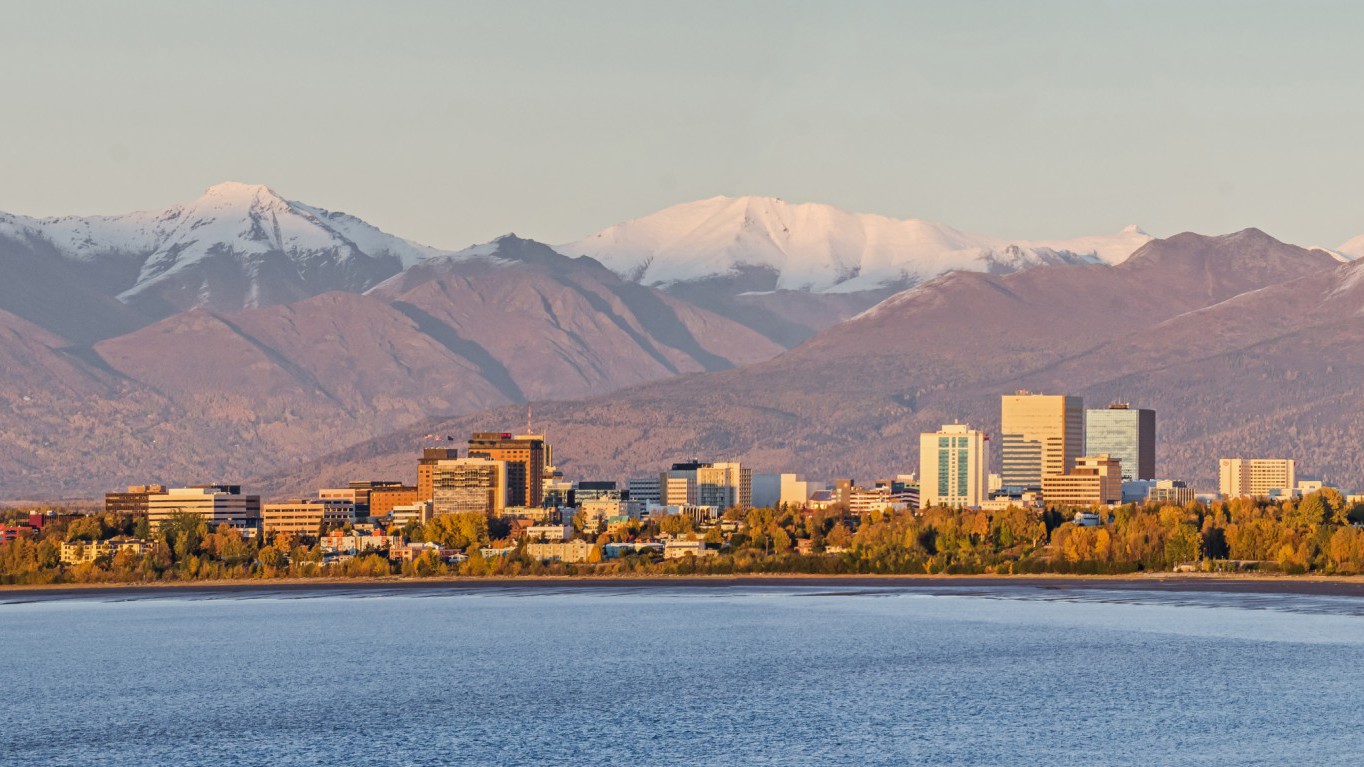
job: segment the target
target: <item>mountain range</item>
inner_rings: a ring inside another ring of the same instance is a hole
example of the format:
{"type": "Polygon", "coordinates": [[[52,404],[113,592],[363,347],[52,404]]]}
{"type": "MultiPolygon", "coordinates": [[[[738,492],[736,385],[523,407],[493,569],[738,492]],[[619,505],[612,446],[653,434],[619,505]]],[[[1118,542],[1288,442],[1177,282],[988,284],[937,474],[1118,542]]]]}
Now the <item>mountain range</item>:
{"type": "Polygon", "coordinates": [[[693,454],[741,457],[759,468],[862,474],[911,468],[912,435],[958,416],[990,428],[1000,391],[1025,386],[1073,389],[1091,402],[1120,396],[1162,409],[1162,460],[1194,479],[1207,470],[1184,463],[1209,445],[1292,446],[1324,471],[1346,470],[1309,443],[1327,428],[1328,396],[1345,396],[1349,353],[1327,363],[1332,372],[1274,378],[1291,360],[1265,357],[1348,348],[1345,316],[1303,306],[1299,289],[1331,296],[1322,306],[1346,307],[1356,291],[1342,256],[1285,245],[1253,229],[1221,238],[1187,234],[1156,241],[1133,226],[1115,235],[1032,243],[965,234],[940,224],[862,215],[768,198],[718,198],[680,205],[555,248],[511,235],[461,250],[434,249],[386,233],[352,216],[285,199],[264,186],[229,183],[212,187],[192,203],[126,216],[37,219],[0,213],[0,429],[0,498],[80,496],[130,482],[262,478],[271,492],[299,491],[343,472],[405,474],[420,435],[519,423],[530,400],[567,467],[608,477],[693,454]],[[1209,422],[1175,410],[1217,395],[1190,383],[1239,364],[1257,372],[1234,379],[1282,427],[1272,435],[1209,422]],[[1197,333],[1203,321],[1237,325],[1235,354],[1197,333]],[[1280,348],[1268,336],[1277,329],[1299,340],[1280,348]]]}

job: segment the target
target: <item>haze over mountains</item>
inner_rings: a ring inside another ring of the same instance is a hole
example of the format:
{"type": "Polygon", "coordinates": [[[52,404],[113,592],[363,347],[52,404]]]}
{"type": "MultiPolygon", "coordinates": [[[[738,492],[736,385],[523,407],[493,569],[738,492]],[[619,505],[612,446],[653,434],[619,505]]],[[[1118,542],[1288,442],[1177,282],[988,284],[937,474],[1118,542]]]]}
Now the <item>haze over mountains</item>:
{"type": "Polygon", "coordinates": [[[1092,405],[1117,396],[1161,409],[1162,458],[1176,463],[1210,445],[1277,446],[1297,438],[1304,471],[1329,469],[1312,462],[1308,436],[1328,428],[1327,407],[1354,390],[1339,371],[1353,370],[1354,272],[1326,253],[1287,246],[1253,230],[1215,239],[1186,234],[1156,241],[1133,227],[1113,236],[1022,243],[963,233],[937,223],[860,215],[766,198],[717,198],[681,205],[556,248],[512,236],[456,252],[431,248],[383,232],[352,216],[286,200],[265,187],[228,183],[183,206],[126,216],[40,219],[0,214],[0,425],[9,438],[0,448],[0,498],[90,494],[130,482],[240,479],[281,472],[273,488],[313,487],[325,472],[309,460],[345,448],[350,461],[335,470],[406,476],[416,434],[519,423],[531,399],[563,462],[587,474],[618,476],[691,454],[742,457],[760,468],[862,475],[909,468],[916,431],[958,417],[991,428],[1000,392],[1026,385],[1085,394],[1092,405]],[[1251,424],[1220,424],[1174,411],[1235,412],[1215,405],[1226,376],[1267,410],[1277,433],[1260,435],[1251,424]],[[1212,338],[1199,335],[1201,321],[1233,329],[1212,338]],[[1309,374],[1308,349],[1331,360],[1309,374]]]}

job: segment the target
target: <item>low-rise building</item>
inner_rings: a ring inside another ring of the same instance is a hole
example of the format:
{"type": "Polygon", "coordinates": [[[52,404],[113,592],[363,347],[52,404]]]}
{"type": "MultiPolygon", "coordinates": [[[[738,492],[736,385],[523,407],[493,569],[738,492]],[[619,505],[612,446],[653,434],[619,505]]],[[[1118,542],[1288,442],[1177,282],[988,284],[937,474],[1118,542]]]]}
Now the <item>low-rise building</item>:
{"type": "Polygon", "coordinates": [[[103,541],[86,542],[78,541],[61,543],[60,562],[66,565],[77,565],[92,562],[102,557],[111,557],[121,552],[129,552],[139,557],[149,549],[150,542],[135,538],[121,537],[103,541]]]}
{"type": "Polygon", "coordinates": [[[353,501],[340,499],[298,499],[284,502],[263,504],[261,508],[262,532],[266,534],[287,534],[316,537],[328,529],[355,523],[355,507],[353,501]]]}
{"type": "Polygon", "coordinates": [[[571,539],[574,533],[573,525],[549,525],[536,525],[526,528],[525,535],[533,540],[550,541],[561,541],[571,539]]]}
{"type": "Polygon", "coordinates": [[[420,501],[411,504],[393,506],[390,511],[389,518],[389,525],[393,527],[403,527],[414,522],[425,525],[433,518],[433,501],[420,501]]]}
{"type": "Polygon", "coordinates": [[[664,546],[663,555],[664,559],[675,559],[689,556],[698,557],[706,557],[718,554],[717,550],[708,548],[706,542],[700,539],[692,540],[678,538],[666,541],[664,546]]]}
{"type": "Polygon", "coordinates": [[[458,550],[446,548],[431,542],[412,542],[414,543],[396,544],[388,548],[390,560],[404,562],[410,562],[428,552],[433,552],[444,562],[455,564],[461,563],[467,560],[467,556],[458,550]]]}
{"type": "Polygon", "coordinates": [[[30,525],[22,525],[0,524],[0,543],[10,542],[22,538],[26,538],[34,536],[37,532],[37,528],[30,525]]]}
{"type": "Polygon", "coordinates": [[[1077,458],[1075,468],[1068,473],[1056,475],[1043,475],[1042,480],[1042,494],[1047,506],[1081,506],[1114,505],[1122,502],[1122,479],[1120,462],[1105,454],[1077,458]]]}
{"type": "Polygon", "coordinates": [[[340,531],[336,531],[329,535],[322,536],[319,541],[319,545],[323,552],[332,554],[339,553],[357,554],[368,551],[375,551],[399,547],[404,544],[403,536],[374,532],[363,534],[344,534],[340,531]]]}
{"type": "Polygon", "coordinates": [[[539,543],[528,543],[525,547],[526,554],[530,557],[542,561],[559,561],[567,563],[576,563],[587,562],[590,557],[594,545],[581,539],[567,541],[539,543]]]}

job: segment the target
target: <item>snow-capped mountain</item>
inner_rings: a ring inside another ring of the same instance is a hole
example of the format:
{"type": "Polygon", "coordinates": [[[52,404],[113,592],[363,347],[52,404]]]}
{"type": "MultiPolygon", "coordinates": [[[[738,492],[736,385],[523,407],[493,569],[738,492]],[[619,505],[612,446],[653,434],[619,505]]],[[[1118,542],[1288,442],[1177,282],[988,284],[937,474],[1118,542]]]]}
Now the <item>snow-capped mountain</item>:
{"type": "Polygon", "coordinates": [[[816,292],[851,292],[912,285],[952,270],[1005,273],[1040,264],[1084,262],[1118,263],[1152,238],[1134,226],[1115,234],[1050,241],[1019,241],[964,233],[943,224],[914,219],[901,220],[883,216],[852,213],[822,204],[793,204],[777,198],[721,196],[680,205],[606,229],[557,248],[568,256],[589,255],[628,279],[658,286],[745,275],[750,290],[756,275],[766,274],[767,290],[792,290],[816,292]]]}
{"type": "Polygon", "coordinates": [[[361,291],[426,258],[444,253],[385,233],[355,217],[287,200],[265,186],[228,182],[211,187],[196,201],[162,210],[103,217],[66,217],[38,219],[0,214],[0,237],[86,265],[104,275],[107,292],[153,316],[163,316],[187,308],[240,309],[282,303],[332,290],[361,291]]]}

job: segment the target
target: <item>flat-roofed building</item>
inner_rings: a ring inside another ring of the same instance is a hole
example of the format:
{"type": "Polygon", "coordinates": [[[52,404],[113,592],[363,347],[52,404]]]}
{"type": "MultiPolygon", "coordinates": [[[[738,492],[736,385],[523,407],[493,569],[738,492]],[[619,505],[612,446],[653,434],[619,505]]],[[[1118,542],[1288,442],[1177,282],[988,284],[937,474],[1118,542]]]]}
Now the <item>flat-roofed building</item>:
{"type": "Polygon", "coordinates": [[[552,464],[552,453],[542,435],[514,435],[510,433],[488,432],[477,432],[469,439],[468,456],[474,458],[483,458],[503,462],[505,475],[505,506],[525,507],[542,505],[546,468],[552,464]]]}
{"type": "Polygon", "coordinates": [[[792,473],[752,474],[752,505],[761,508],[779,508],[783,506],[803,508],[809,497],[810,489],[809,482],[802,476],[792,473]]]}
{"type": "Polygon", "coordinates": [[[524,550],[527,556],[540,561],[559,561],[567,563],[576,563],[587,562],[591,554],[593,544],[581,539],[576,539],[567,541],[547,542],[533,542],[525,544],[524,550]]]}
{"type": "Polygon", "coordinates": [[[1293,459],[1259,459],[1225,458],[1219,460],[1219,491],[1222,496],[1229,498],[1248,496],[1265,498],[1290,496],[1297,485],[1295,463],[1293,459]]]}
{"type": "Polygon", "coordinates": [[[148,500],[148,520],[152,530],[159,530],[163,523],[180,513],[188,513],[202,517],[212,529],[224,524],[243,530],[257,530],[260,521],[261,505],[259,496],[242,494],[240,485],[205,485],[185,488],[169,488],[165,493],[151,494],[148,500]]]}
{"type": "Polygon", "coordinates": [[[389,525],[394,528],[403,527],[411,523],[426,524],[434,516],[433,511],[434,502],[430,501],[421,501],[411,504],[394,506],[389,516],[389,525]]]}
{"type": "Polygon", "coordinates": [[[1085,410],[1085,451],[1091,455],[1108,454],[1121,462],[1124,480],[1146,480],[1155,478],[1155,454],[1156,424],[1155,411],[1150,409],[1133,408],[1126,404],[1113,404],[1106,408],[1085,410]]]}
{"type": "Polygon", "coordinates": [[[111,557],[125,551],[139,557],[149,549],[150,543],[140,539],[125,537],[120,537],[108,540],[88,542],[78,541],[61,543],[59,557],[62,564],[73,565],[93,562],[102,557],[111,557]]]}
{"type": "Polygon", "coordinates": [[[737,462],[718,462],[697,468],[695,475],[695,497],[692,502],[697,505],[714,506],[724,509],[736,507],[746,509],[752,507],[752,470],[737,462]]]}
{"type": "Polygon", "coordinates": [[[417,502],[430,501],[434,499],[432,479],[436,464],[441,461],[459,459],[458,450],[453,448],[424,448],[418,462],[417,502]]]}
{"type": "Polygon", "coordinates": [[[389,517],[396,506],[403,506],[418,503],[418,488],[414,486],[407,486],[400,483],[393,483],[372,487],[369,492],[369,517],[389,517]]]}
{"type": "Polygon", "coordinates": [[[1194,501],[1196,494],[1194,488],[1190,487],[1183,481],[1167,479],[1152,482],[1148,489],[1146,501],[1181,506],[1194,501]]]}
{"type": "Polygon", "coordinates": [[[1043,477],[1064,475],[1074,467],[1076,460],[1084,454],[1084,411],[1082,398],[1076,396],[1036,394],[1021,390],[1014,395],[1004,395],[1001,400],[1002,484],[1006,486],[1039,487],[1043,477]]]}
{"type": "Polygon", "coordinates": [[[105,494],[104,501],[104,512],[111,514],[124,514],[136,516],[146,516],[149,508],[148,500],[151,495],[165,493],[167,488],[163,485],[132,485],[127,487],[126,492],[110,492],[105,494]]]}
{"type": "Polygon", "coordinates": [[[342,527],[355,521],[355,507],[352,502],[342,499],[299,499],[285,502],[263,504],[261,508],[262,531],[267,534],[278,533],[317,537],[329,529],[342,527]]]}
{"type": "Polygon", "coordinates": [[[1118,504],[1122,502],[1122,485],[1121,466],[1119,461],[1105,454],[1079,458],[1070,473],[1043,477],[1042,488],[1043,499],[1047,506],[1090,506],[1118,504]]]}
{"type": "Polygon", "coordinates": [[[433,513],[437,516],[444,514],[468,511],[476,511],[492,515],[500,515],[508,505],[507,462],[480,457],[467,457],[459,459],[436,462],[432,477],[434,497],[433,502],[433,513]]]}
{"type": "Polygon", "coordinates": [[[923,509],[937,506],[978,508],[988,495],[989,458],[986,433],[971,428],[966,424],[946,424],[937,432],[921,434],[918,506],[923,509]]]}

